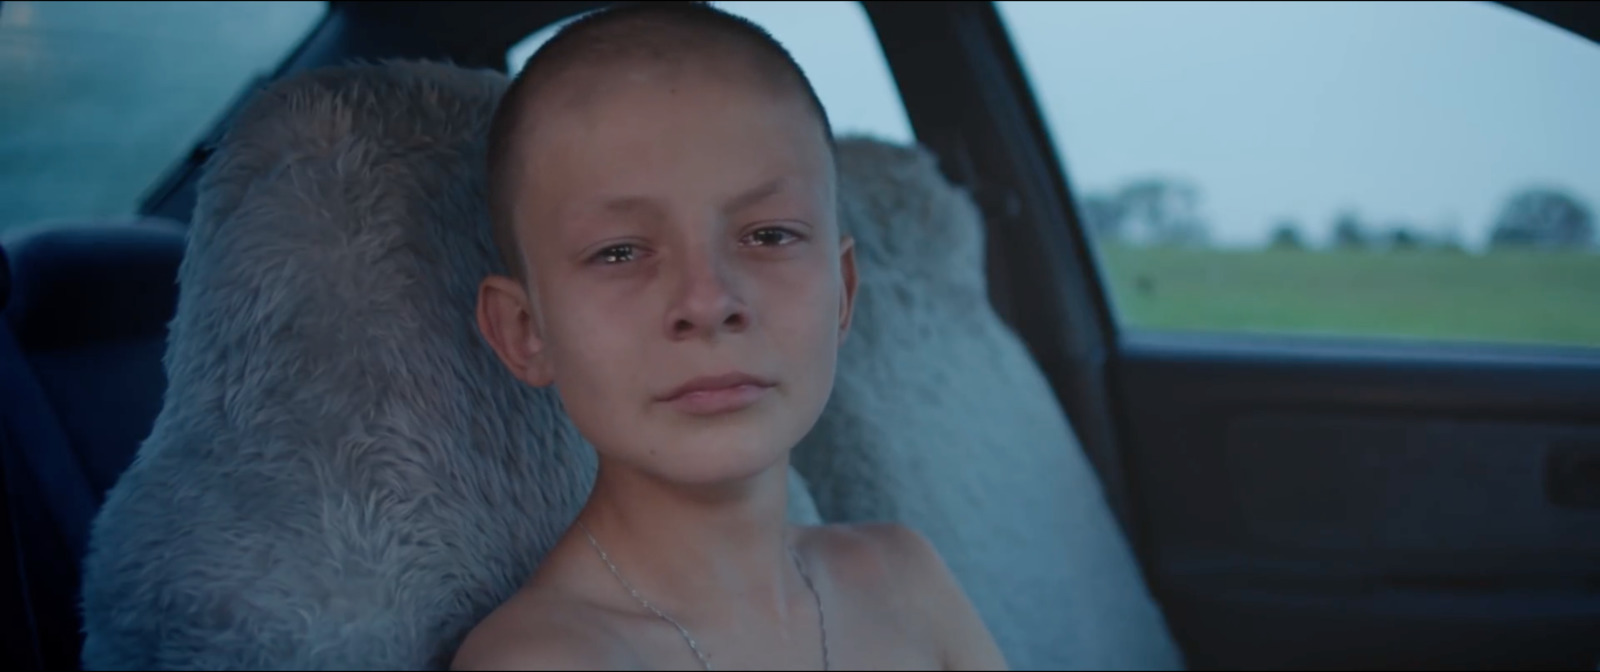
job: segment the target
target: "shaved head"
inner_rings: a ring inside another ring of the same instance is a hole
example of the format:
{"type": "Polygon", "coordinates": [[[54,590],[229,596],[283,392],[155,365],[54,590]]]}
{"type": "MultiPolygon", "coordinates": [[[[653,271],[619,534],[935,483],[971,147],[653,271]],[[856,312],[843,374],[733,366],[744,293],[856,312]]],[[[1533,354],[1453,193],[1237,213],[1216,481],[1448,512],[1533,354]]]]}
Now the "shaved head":
{"type": "Polygon", "coordinates": [[[763,88],[778,94],[799,94],[816,119],[822,140],[832,148],[833,136],[825,111],[805,75],[785,49],[760,26],[701,2],[639,2],[621,4],[583,16],[563,28],[532,56],[501,99],[491,125],[488,148],[488,195],[495,243],[508,272],[519,279],[525,276],[525,264],[516,235],[516,196],[525,180],[539,178],[524,174],[526,162],[516,156],[527,135],[539,132],[536,118],[547,110],[578,108],[607,90],[608,82],[626,74],[628,68],[644,67],[667,71],[692,70],[702,74],[713,71],[737,85],[763,88]]]}
{"type": "Polygon", "coordinates": [[[836,160],[826,116],[801,71],[780,46],[756,26],[706,5],[677,2],[632,5],[586,16],[570,24],[533,56],[501,101],[491,130],[489,186],[496,242],[507,272],[486,274],[479,286],[478,327],[510,372],[532,387],[554,386],[566,413],[601,458],[601,471],[639,487],[714,486],[715,498],[730,496],[757,482],[783,487],[786,454],[816,422],[830,393],[838,347],[848,325],[856,284],[852,239],[839,227],[836,160]],[[686,384],[740,376],[724,396],[687,389],[686,384]]]}

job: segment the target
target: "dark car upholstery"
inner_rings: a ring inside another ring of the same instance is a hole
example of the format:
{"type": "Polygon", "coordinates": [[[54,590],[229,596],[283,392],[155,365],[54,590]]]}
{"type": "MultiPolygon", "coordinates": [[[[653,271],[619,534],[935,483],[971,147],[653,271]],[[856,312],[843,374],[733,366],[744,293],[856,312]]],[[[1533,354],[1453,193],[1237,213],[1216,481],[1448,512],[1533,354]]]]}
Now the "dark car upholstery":
{"type": "Polygon", "coordinates": [[[7,291],[0,332],[0,448],[4,450],[6,522],[11,527],[7,591],[17,594],[21,607],[7,613],[9,632],[32,636],[35,663],[50,669],[77,667],[81,635],[77,610],[80,569],[91,522],[108,489],[133,458],[160,409],[166,382],[162,366],[166,326],[175,309],[177,269],[183,254],[184,228],[173,221],[149,220],[53,225],[9,237],[4,243],[7,291]]]}

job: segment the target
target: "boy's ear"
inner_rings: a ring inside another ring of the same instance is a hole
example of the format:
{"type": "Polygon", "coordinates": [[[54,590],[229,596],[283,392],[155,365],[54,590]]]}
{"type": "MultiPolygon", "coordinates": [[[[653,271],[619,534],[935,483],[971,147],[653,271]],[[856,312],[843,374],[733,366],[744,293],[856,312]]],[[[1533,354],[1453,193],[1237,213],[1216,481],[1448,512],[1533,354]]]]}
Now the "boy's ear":
{"type": "Polygon", "coordinates": [[[847,337],[853,314],[854,301],[856,294],[858,282],[854,251],[854,242],[852,237],[846,235],[841,238],[840,250],[840,265],[843,282],[843,290],[841,300],[839,330],[841,344],[847,337]]]}
{"type": "Polygon", "coordinates": [[[492,274],[481,282],[477,304],[477,320],[480,331],[501,360],[516,378],[534,387],[543,387],[553,383],[553,373],[546,354],[544,340],[533,312],[532,303],[523,284],[510,277],[492,274]]]}

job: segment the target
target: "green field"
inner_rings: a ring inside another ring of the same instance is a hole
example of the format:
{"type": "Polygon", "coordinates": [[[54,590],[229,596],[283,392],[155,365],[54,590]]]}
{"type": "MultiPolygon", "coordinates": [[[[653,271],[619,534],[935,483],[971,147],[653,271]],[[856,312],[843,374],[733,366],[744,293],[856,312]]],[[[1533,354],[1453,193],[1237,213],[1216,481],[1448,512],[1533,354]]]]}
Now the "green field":
{"type": "Polygon", "coordinates": [[[1547,343],[1600,347],[1600,254],[1516,252],[1483,254],[1419,251],[1406,252],[1255,250],[1227,251],[1101,245],[1098,251],[1103,270],[1109,275],[1114,307],[1123,326],[1166,329],[1417,338],[1432,340],[1547,343]]]}

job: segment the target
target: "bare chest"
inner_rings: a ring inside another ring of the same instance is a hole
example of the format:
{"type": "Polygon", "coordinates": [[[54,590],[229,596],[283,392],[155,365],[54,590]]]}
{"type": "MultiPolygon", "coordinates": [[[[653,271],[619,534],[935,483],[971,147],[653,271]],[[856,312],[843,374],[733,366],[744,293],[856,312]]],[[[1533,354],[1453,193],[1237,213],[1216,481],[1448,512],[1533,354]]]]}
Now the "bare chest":
{"type": "Polygon", "coordinates": [[[714,624],[683,624],[683,630],[653,615],[630,618],[613,626],[640,669],[705,669],[703,663],[715,670],[822,670],[826,659],[828,669],[923,670],[942,669],[937,644],[920,635],[914,615],[898,613],[890,605],[873,602],[871,595],[827,595],[823,602],[823,619],[798,619],[781,628],[751,621],[714,624]]]}

